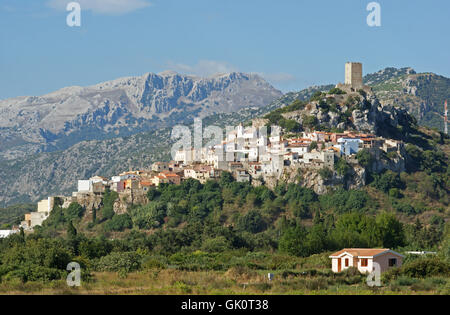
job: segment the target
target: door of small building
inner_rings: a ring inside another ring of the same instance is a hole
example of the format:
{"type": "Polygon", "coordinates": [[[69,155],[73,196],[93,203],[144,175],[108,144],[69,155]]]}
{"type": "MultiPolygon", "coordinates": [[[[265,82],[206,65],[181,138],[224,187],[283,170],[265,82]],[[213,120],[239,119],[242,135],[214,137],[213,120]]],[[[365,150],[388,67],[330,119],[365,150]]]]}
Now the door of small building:
{"type": "Polygon", "coordinates": [[[338,260],[338,272],[341,272],[342,268],[342,263],[340,257],[338,260]]]}

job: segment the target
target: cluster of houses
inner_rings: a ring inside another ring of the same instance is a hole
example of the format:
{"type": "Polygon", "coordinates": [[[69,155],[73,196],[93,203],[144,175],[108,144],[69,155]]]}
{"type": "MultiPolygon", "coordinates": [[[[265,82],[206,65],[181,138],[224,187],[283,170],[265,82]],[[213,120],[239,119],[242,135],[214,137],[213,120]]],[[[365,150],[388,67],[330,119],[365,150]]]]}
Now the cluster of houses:
{"type": "MultiPolygon", "coordinates": [[[[333,169],[336,158],[342,157],[350,159],[363,148],[387,152],[400,152],[403,148],[403,142],[381,138],[374,135],[349,132],[337,133],[321,132],[317,131],[300,133],[295,137],[287,137],[283,135],[280,128],[273,126],[269,136],[267,130],[266,121],[255,120],[251,126],[245,128],[242,124],[228,133],[224,141],[216,145],[197,149],[190,148],[178,150],[172,162],[155,162],[150,169],[124,172],[110,178],[95,176],[89,179],[78,181],[77,190],[69,197],[58,197],[63,199],[63,207],[68,207],[73,202],[83,196],[93,195],[102,196],[107,189],[122,194],[145,194],[152,187],[157,187],[162,184],[171,184],[178,185],[184,180],[195,179],[203,183],[211,179],[220,178],[222,172],[226,171],[231,172],[238,182],[251,182],[255,180],[265,180],[269,177],[279,178],[286,167],[299,167],[320,169],[326,167],[333,169]]],[[[21,227],[29,229],[42,224],[53,209],[55,197],[50,197],[39,202],[37,211],[26,215],[21,227]]]]}
{"type": "Polygon", "coordinates": [[[155,162],[149,170],[127,171],[109,179],[100,176],[78,181],[78,191],[73,195],[90,193],[101,195],[107,189],[121,193],[127,191],[141,191],[146,192],[152,187],[156,187],[162,184],[179,184],[184,180],[192,178],[204,183],[209,180],[219,178],[224,171],[231,172],[238,182],[249,182],[253,180],[268,177],[279,177],[285,168],[294,165],[319,168],[327,167],[333,169],[337,157],[345,157],[350,158],[363,148],[388,152],[402,150],[403,142],[385,139],[369,134],[363,134],[348,132],[341,133],[313,132],[304,132],[301,137],[287,138],[283,137],[280,130],[272,130],[271,136],[267,136],[267,127],[258,127],[254,125],[246,128],[240,124],[236,129],[228,134],[225,141],[218,145],[196,149],[184,149],[176,152],[174,161],[168,162],[155,162]]]}
{"type": "Polygon", "coordinates": [[[328,168],[333,169],[337,157],[350,158],[364,148],[375,152],[401,152],[404,144],[400,141],[386,139],[370,134],[353,133],[349,131],[342,133],[318,132],[303,132],[300,137],[284,137],[279,128],[272,128],[271,134],[267,137],[267,127],[261,127],[254,123],[251,127],[238,126],[236,130],[230,132],[222,143],[213,146],[196,149],[191,148],[178,151],[175,156],[175,164],[190,171],[184,172],[185,177],[192,177],[195,170],[211,169],[232,172],[238,181],[248,181],[252,179],[270,177],[278,177],[282,174],[285,167],[296,165],[303,167],[328,168]]]}

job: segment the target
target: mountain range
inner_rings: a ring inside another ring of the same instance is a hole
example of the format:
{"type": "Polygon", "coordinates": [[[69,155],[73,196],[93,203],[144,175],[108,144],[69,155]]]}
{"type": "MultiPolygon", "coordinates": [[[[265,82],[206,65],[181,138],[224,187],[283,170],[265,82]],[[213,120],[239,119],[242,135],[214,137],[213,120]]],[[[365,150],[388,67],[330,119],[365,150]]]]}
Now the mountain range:
{"type": "MultiPolygon", "coordinates": [[[[194,117],[204,118],[203,124],[220,126],[233,125],[255,118],[290,104],[296,100],[309,100],[316,91],[329,91],[334,85],[316,86],[300,91],[283,94],[257,75],[240,73],[223,74],[208,78],[202,78],[181,75],[173,72],[165,72],[158,74],[147,74],[141,77],[124,78],[99,84],[91,87],[70,87],[39,97],[21,97],[0,101],[0,133],[0,207],[22,202],[33,202],[49,195],[69,194],[76,189],[76,181],[96,175],[110,176],[132,168],[148,168],[154,161],[169,160],[171,126],[178,124],[190,125],[194,117]]],[[[364,81],[371,86],[383,106],[403,107],[413,114],[421,124],[443,130],[443,124],[439,125],[445,98],[450,98],[450,79],[434,74],[418,74],[411,68],[387,68],[376,73],[365,76],[364,81]]]]}
{"type": "Polygon", "coordinates": [[[0,158],[11,159],[41,152],[50,152],[66,149],[81,141],[107,139],[126,136],[142,132],[173,126],[179,123],[184,123],[196,117],[202,118],[217,113],[230,113],[246,107],[260,107],[268,104],[282,96],[281,92],[277,90],[256,74],[232,73],[205,78],[183,75],[168,71],[158,74],[149,73],[139,77],[122,78],[88,87],[68,87],[43,96],[21,97],[0,101],[0,158]]]}

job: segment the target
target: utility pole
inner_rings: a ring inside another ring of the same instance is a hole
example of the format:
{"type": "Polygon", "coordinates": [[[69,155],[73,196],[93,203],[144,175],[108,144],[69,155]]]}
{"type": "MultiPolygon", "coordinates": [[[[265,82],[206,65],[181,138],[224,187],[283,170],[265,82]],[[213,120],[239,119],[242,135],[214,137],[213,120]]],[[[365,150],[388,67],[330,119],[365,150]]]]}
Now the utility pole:
{"type": "Polygon", "coordinates": [[[447,136],[448,134],[448,104],[446,99],[445,104],[444,112],[445,110],[444,117],[444,127],[445,131],[444,131],[447,136]]]}

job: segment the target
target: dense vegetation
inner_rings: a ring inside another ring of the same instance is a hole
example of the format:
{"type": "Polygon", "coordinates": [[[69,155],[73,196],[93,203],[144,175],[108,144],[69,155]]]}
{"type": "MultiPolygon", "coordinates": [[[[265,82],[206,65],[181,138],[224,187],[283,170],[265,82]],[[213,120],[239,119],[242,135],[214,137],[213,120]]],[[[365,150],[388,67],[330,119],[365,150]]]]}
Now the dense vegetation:
{"type": "MultiPolygon", "coordinates": [[[[436,269],[448,274],[450,259],[449,228],[442,216],[436,215],[428,222],[416,221],[410,224],[401,223],[394,212],[379,211],[377,203],[366,190],[348,191],[341,189],[323,196],[318,196],[311,190],[294,184],[277,186],[273,191],[264,186],[254,187],[247,183],[235,183],[230,173],[224,173],[219,182],[210,181],[203,185],[194,180],[188,180],[179,185],[163,185],[148,192],[150,202],[146,205],[134,207],[128,214],[118,215],[111,212],[112,200],[117,197],[112,192],[108,192],[102,209],[98,211],[95,218],[85,214],[84,209],[74,202],[68,209],[62,209],[60,203],[56,203],[51,215],[42,228],[27,236],[21,233],[0,241],[0,280],[7,283],[15,279],[24,282],[63,279],[67,273],[64,268],[70,261],[77,261],[84,267],[83,279],[88,280],[90,272],[118,272],[121,277],[138,270],[173,268],[190,271],[213,270],[225,272],[231,268],[245,268],[249,270],[271,270],[290,273],[300,268],[297,257],[307,257],[348,247],[386,247],[399,250],[406,249],[438,250],[440,254],[436,259],[438,266],[430,271],[430,275],[436,276],[436,269]],[[100,231],[96,237],[87,237],[91,230],[100,231]],[[82,228],[85,221],[89,222],[86,229],[82,228]],[[67,232],[60,234],[61,229],[67,232]]],[[[400,277],[424,277],[428,273],[418,261],[388,276],[391,282],[400,277]]],[[[401,179],[390,174],[383,176],[373,184],[380,194],[390,190],[392,185],[402,189],[401,179]]]]}

